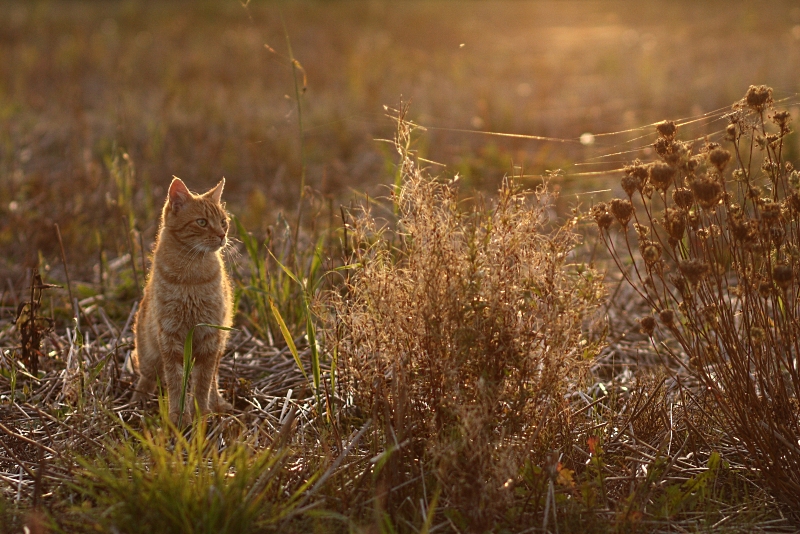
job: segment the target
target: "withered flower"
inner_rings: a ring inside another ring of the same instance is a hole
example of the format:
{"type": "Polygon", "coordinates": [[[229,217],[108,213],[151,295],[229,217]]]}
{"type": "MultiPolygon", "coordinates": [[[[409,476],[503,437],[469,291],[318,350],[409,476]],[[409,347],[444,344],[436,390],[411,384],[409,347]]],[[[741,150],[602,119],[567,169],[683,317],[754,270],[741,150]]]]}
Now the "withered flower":
{"type": "Polygon", "coordinates": [[[642,257],[647,265],[651,266],[660,260],[662,253],[661,246],[653,241],[646,241],[641,244],[641,251],[642,257]]]}
{"type": "Polygon", "coordinates": [[[659,314],[659,318],[663,324],[669,327],[673,326],[674,316],[674,311],[668,309],[662,310],[659,314]]]}
{"type": "Polygon", "coordinates": [[[717,180],[707,175],[703,175],[690,181],[689,185],[696,199],[700,206],[706,209],[712,208],[718,204],[723,192],[721,186],[717,180]]]}
{"type": "Polygon", "coordinates": [[[710,268],[709,264],[696,259],[691,260],[680,260],[678,267],[680,271],[686,279],[691,285],[695,286],[710,272],[710,268]]]}
{"type": "Polygon", "coordinates": [[[634,228],[637,233],[638,239],[641,241],[646,241],[649,236],[650,232],[650,227],[636,223],[634,223],[634,228]]]}
{"type": "Polygon", "coordinates": [[[673,191],[672,196],[673,200],[677,206],[683,209],[687,209],[693,204],[694,200],[694,196],[691,190],[686,188],[678,188],[673,191]]]}
{"type": "Polygon", "coordinates": [[[646,316],[639,319],[640,327],[640,332],[650,337],[653,335],[654,330],[656,326],[656,322],[653,316],[646,316]]]}
{"type": "Polygon", "coordinates": [[[610,204],[610,211],[623,227],[626,227],[634,211],[633,205],[630,200],[617,198],[612,200],[610,204]]]}
{"type": "Polygon", "coordinates": [[[686,166],[686,169],[689,174],[694,174],[697,169],[704,163],[704,156],[700,154],[697,154],[688,159],[686,166]]]}
{"type": "Polygon", "coordinates": [[[772,121],[781,128],[782,132],[786,130],[787,126],[791,119],[791,115],[789,111],[776,111],[772,117],[772,121]]]}
{"type": "Polygon", "coordinates": [[[659,137],[654,143],[653,146],[656,152],[659,156],[663,157],[667,155],[671,147],[671,142],[663,137],[659,137]]]}
{"type": "Polygon", "coordinates": [[[685,232],[686,226],[684,215],[681,211],[673,208],[667,208],[666,211],[664,221],[664,226],[670,237],[677,241],[681,240],[685,232]]]}
{"type": "Polygon", "coordinates": [[[649,172],[650,181],[656,189],[663,191],[667,190],[675,174],[676,170],[668,164],[658,162],[651,165],[649,172]]]}
{"type": "Polygon", "coordinates": [[[783,264],[774,266],[772,276],[774,281],[781,289],[785,290],[791,285],[793,278],[793,272],[791,266],[783,264]]]}
{"type": "Polygon", "coordinates": [[[642,183],[640,178],[631,174],[628,174],[621,179],[621,185],[623,189],[630,199],[637,190],[641,190],[642,186],[642,183]]]}
{"type": "Polygon", "coordinates": [[[762,191],[761,187],[757,186],[750,186],[746,194],[747,198],[752,199],[757,199],[761,197],[762,191]]]}
{"type": "Polygon", "coordinates": [[[608,211],[608,207],[606,203],[602,202],[592,207],[591,210],[592,215],[596,222],[599,228],[602,230],[608,229],[613,222],[614,218],[608,211]]]}
{"type": "Polygon", "coordinates": [[[736,241],[747,242],[751,242],[755,240],[757,236],[757,222],[753,220],[747,220],[740,216],[738,217],[730,217],[728,221],[728,226],[733,237],[736,241]]]}
{"type": "Polygon", "coordinates": [[[732,156],[730,152],[724,149],[720,148],[715,148],[709,152],[709,161],[722,173],[724,169],[730,160],[732,156]]]}
{"type": "Polygon", "coordinates": [[[765,85],[761,85],[757,86],[751,85],[748,89],[744,98],[744,103],[756,112],[760,112],[764,110],[773,103],[772,92],[772,88],[765,85]]]}
{"type": "Polygon", "coordinates": [[[665,121],[667,120],[661,122],[656,125],[656,129],[660,136],[666,139],[670,140],[674,138],[677,131],[677,127],[673,121],[665,121]]]}
{"type": "Polygon", "coordinates": [[[729,124],[726,129],[726,140],[734,142],[736,141],[736,135],[737,133],[735,124],[729,124]]]}

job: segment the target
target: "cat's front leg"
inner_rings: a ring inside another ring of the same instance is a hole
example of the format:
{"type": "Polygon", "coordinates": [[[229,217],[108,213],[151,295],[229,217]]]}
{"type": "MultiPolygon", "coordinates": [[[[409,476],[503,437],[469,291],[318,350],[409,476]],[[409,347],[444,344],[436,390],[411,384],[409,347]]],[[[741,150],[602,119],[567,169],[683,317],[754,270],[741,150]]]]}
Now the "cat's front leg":
{"type": "Polygon", "coordinates": [[[183,376],[184,372],[183,361],[182,345],[178,339],[172,339],[166,333],[162,333],[159,340],[162,359],[163,381],[167,391],[170,420],[177,425],[180,419],[181,426],[184,426],[192,421],[191,407],[192,403],[187,393],[184,403],[183,416],[181,417],[180,401],[183,390],[183,376]]]}
{"type": "Polygon", "coordinates": [[[212,412],[217,413],[231,413],[233,410],[233,405],[225,400],[224,399],[219,391],[218,378],[218,361],[217,363],[217,370],[214,374],[214,378],[209,397],[209,405],[212,412]]]}

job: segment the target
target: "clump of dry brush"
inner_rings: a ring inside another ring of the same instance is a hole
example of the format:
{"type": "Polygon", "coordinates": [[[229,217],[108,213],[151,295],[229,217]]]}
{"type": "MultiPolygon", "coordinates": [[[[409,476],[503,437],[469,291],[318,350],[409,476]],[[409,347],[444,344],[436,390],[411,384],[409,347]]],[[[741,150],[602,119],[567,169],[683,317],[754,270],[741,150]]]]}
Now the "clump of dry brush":
{"type": "Polygon", "coordinates": [[[601,280],[594,271],[567,261],[577,240],[571,224],[549,231],[543,190],[522,193],[511,180],[504,183],[495,202],[459,202],[454,185],[425,177],[407,158],[403,166],[404,180],[394,199],[398,217],[393,230],[382,226],[367,209],[352,222],[352,270],[345,288],[333,301],[341,386],[352,395],[354,404],[375,422],[373,443],[386,450],[377,483],[383,506],[393,514],[407,514],[406,506],[415,506],[423,495],[408,497],[409,488],[427,488],[429,498],[440,490],[439,507],[452,511],[472,528],[488,528],[510,503],[525,460],[542,461],[547,451],[536,439],[562,411],[565,391],[578,380],[598,348],[582,338],[582,325],[603,295],[601,280]],[[424,480],[402,490],[408,480],[424,480]]]}
{"type": "Polygon", "coordinates": [[[639,321],[643,332],[664,343],[653,345],[695,378],[716,402],[722,426],[747,452],[746,458],[765,475],[764,480],[778,498],[789,504],[800,502],[800,318],[798,274],[800,267],[800,174],[784,157],[786,136],[790,133],[790,113],[775,108],[770,87],[751,86],[742,100],[733,106],[722,144],[706,140],[696,152],[696,143],[678,141],[676,124],[667,121],[657,125],[658,138],[653,147],[661,160],[644,164],[638,161],[626,168],[621,184],[627,196],[594,206],[592,212],[603,240],[624,276],[653,310],[639,321]]]}

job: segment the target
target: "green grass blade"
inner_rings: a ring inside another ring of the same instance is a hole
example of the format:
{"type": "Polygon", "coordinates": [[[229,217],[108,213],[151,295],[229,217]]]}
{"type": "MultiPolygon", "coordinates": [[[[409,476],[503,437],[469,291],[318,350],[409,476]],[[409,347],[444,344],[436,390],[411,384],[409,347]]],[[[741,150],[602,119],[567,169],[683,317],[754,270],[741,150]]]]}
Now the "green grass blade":
{"type": "Polygon", "coordinates": [[[268,296],[268,301],[273,315],[278,324],[285,341],[286,341],[287,345],[304,377],[308,382],[308,377],[301,362],[297,349],[287,326],[277,307],[276,307],[272,298],[268,296]]]}

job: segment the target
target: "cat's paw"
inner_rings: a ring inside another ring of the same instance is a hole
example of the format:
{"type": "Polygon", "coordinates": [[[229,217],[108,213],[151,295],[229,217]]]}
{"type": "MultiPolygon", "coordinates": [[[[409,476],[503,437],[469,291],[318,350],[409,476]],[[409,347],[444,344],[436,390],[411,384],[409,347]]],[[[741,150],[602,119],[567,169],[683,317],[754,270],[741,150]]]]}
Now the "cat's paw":
{"type": "Polygon", "coordinates": [[[169,415],[171,423],[180,429],[181,429],[186,427],[192,423],[193,419],[193,415],[188,406],[184,411],[182,418],[179,411],[171,411],[169,415]]]}
{"type": "Polygon", "coordinates": [[[223,414],[226,413],[231,413],[233,410],[233,405],[225,400],[219,395],[212,404],[210,408],[213,413],[223,414]]]}

